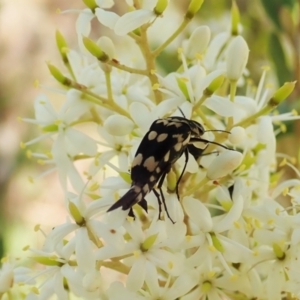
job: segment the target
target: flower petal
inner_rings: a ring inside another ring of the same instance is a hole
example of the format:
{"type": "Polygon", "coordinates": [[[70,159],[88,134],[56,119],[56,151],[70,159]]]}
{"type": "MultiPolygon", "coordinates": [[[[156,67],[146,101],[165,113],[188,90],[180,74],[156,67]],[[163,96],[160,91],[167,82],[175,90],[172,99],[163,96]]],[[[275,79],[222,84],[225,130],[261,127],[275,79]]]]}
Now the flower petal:
{"type": "Polygon", "coordinates": [[[211,230],[213,224],[210,212],[209,211],[205,205],[199,200],[191,197],[185,197],[183,200],[183,205],[184,209],[193,222],[198,226],[199,230],[201,230],[207,232],[211,230]]]}
{"type": "Polygon", "coordinates": [[[151,19],[155,17],[155,13],[153,11],[144,9],[140,9],[125,14],[121,17],[120,18],[117,22],[114,29],[116,34],[119,35],[125,35],[151,20],[151,19]]]}

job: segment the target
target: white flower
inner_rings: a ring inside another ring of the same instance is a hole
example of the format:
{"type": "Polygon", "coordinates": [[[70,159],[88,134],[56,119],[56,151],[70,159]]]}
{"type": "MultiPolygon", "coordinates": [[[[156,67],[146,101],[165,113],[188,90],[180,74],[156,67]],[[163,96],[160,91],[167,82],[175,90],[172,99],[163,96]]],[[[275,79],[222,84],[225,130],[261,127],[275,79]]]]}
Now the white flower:
{"type": "Polygon", "coordinates": [[[112,115],[105,120],[103,125],[106,130],[107,130],[109,134],[119,136],[127,135],[128,134],[132,131],[134,127],[134,123],[129,119],[124,116],[116,115],[112,115]]]}
{"type": "MultiPolygon", "coordinates": [[[[168,243],[167,234],[170,227],[166,228],[166,223],[161,221],[153,221],[150,227],[146,233],[143,232],[140,227],[135,225],[141,223],[137,221],[126,221],[123,226],[132,239],[128,243],[123,242],[123,245],[118,244],[118,247],[111,247],[110,243],[97,251],[97,258],[102,260],[116,256],[131,255],[124,260],[125,265],[131,266],[126,282],[127,288],[132,291],[136,291],[141,288],[145,280],[147,268],[154,266],[159,268],[171,275],[178,276],[184,268],[183,256],[179,253],[173,253],[167,250],[168,243]]],[[[184,238],[177,235],[178,243],[184,238]]],[[[177,232],[174,227],[171,231],[177,232]]],[[[184,234],[183,230],[180,234],[184,234]]]]}
{"type": "Polygon", "coordinates": [[[209,166],[207,172],[207,177],[211,180],[219,179],[220,178],[225,176],[230,173],[239,166],[242,160],[243,156],[240,152],[232,151],[224,151],[218,156],[213,161],[209,166]]]}
{"type": "Polygon", "coordinates": [[[1,268],[0,273],[0,294],[2,294],[8,291],[13,286],[14,282],[14,265],[8,262],[4,262],[1,268]]]}
{"type": "Polygon", "coordinates": [[[185,54],[187,58],[187,59],[192,60],[196,58],[196,55],[199,55],[204,53],[206,49],[210,39],[210,30],[208,26],[200,26],[194,30],[190,38],[189,39],[187,44],[185,48],[185,54]]]}
{"type": "Polygon", "coordinates": [[[35,119],[22,119],[40,127],[43,131],[40,136],[22,145],[27,146],[47,138],[50,143],[42,153],[31,152],[27,155],[35,158],[57,170],[65,196],[65,205],[69,215],[65,223],[56,225],[45,237],[43,250],[32,250],[32,258],[44,268],[33,272],[4,265],[0,273],[0,291],[8,294],[19,285],[13,283],[25,281],[27,300],[46,299],[56,297],[63,300],[75,297],[82,299],[127,300],[158,300],[231,299],[234,294],[236,298],[279,299],[288,295],[299,294],[299,274],[300,232],[299,227],[300,179],[290,179],[274,186],[278,177],[277,158],[288,156],[276,154],[276,136],[282,128],[274,129],[274,123],[300,118],[292,113],[276,114],[269,113],[276,103],[265,84],[266,70],[262,74],[257,90],[244,85],[235,95],[234,85],[238,81],[242,85],[249,52],[248,45],[241,36],[235,37],[228,32],[217,34],[210,40],[210,29],[206,26],[198,26],[189,14],[201,1],[192,1],[188,13],[181,17],[167,0],[126,1],[129,7],[126,13],[120,16],[109,9],[115,4],[112,0],[84,1],[88,8],[81,11],[76,23],[79,44],[77,50],[67,49],[63,40],[57,42],[64,61],[65,71],[50,70],[55,79],[64,86],[57,110],[46,96],[39,96],[35,102],[35,119]],[[136,181],[143,188],[154,180],[153,191],[145,196],[148,208],[147,212],[137,205],[133,206],[135,218],[128,217],[128,210],[119,209],[106,213],[107,209],[131,188],[131,165],[142,139],[153,153],[151,159],[157,167],[152,172],[146,163],[138,166],[145,170],[136,181]],[[99,62],[82,44],[82,37],[91,35],[91,21],[96,17],[99,24],[108,27],[115,36],[99,36],[93,45],[108,54],[108,60],[99,62]],[[169,72],[157,58],[163,51],[166,55],[177,46],[180,65],[169,72]],[[182,118],[175,133],[169,131],[169,124],[163,120],[152,135],[146,135],[153,121],[172,116],[182,118]],[[174,164],[166,154],[163,162],[158,160],[157,150],[161,145],[175,157],[177,150],[181,156],[174,164]],[[198,134],[186,126],[191,118],[205,128],[198,134]],[[183,30],[191,20],[190,29],[196,28],[188,40],[182,41],[183,30]],[[161,134],[171,139],[170,144],[151,137],[161,134]],[[283,194],[289,202],[289,208],[277,203],[283,194]],[[164,195],[159,198],[154,194],[155,189],[164,195]],[[179,17],[182,21],[181,25],[175,26],[179,17]],[[228,79],[232,88],[228,92],[228,79]]]}
{"type": "Polygon", "coordinates": [[[227,75],[228,79],[232,81],[236,81],[241,77],[247,63],[249,54],[249,50],[248,46],[246,42],[242,36],[238,36],[234,38],[233,39],[230,43],[227,50],[227,57],[226,61],[227,65],[227,75]]]}

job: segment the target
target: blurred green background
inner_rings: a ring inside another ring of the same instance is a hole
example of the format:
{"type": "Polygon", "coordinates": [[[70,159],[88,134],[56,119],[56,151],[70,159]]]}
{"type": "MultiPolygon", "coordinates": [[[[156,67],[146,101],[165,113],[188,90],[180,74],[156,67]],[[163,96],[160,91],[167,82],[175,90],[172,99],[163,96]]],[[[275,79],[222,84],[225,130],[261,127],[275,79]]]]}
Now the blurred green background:
{"type": "MultiPolygon", "coordinates": [[[[19,142],[29,140],[39,135],[38,127],[17,121],[17,116],[34,117],[33,105],[35,96],[44,90],[34,88],[33,82],[37,79],[44,86],[54,86],[53,81],[48,72],[45,61],[50,61],[56,64],[61,60],[55,44],[55,30],[59,29],[67,39],[70,46],[76,48],[77,38],[74,25],[79,12],[75,9],[85,8],[82,1],[42,0],[1,0],[0,5],[0,66],[1,70],[0,83],[0,158],[1,162],[0,177],[0,256],[10,253],[14,255],[21,255],[23,246],[42,243],[43,239],[42,234],[36,234],[33,229],[36,224],[41,224],[48,229],[64,221],[66,214],[63,203],[63,196],[55,171],[44,178],[36,178],[34,185],[27,180],[28,176],[36,177],[46,168],[27,158],[26,150],[20,149],[19,142]],[[57,8],[63,11],[72,8],[76,10],[64,14],[57,14],[57,8]]],[[[299,20],[300,12],[299,1],[293,0],[236,0],[240,11],[243,34],[250,48],[250,56],[248,66],[253,82],[257,85],[264,65],[269,65],[272,70],[268,73],[271,83],[280,86],[286,81],[300,80],[300,24],[299,20]]],[[[211,0],[205,2],[197,17],[200,24],[208,24],[213,34],[230,28],[230,11],[232,3],[228,0],[211,0]]],[[[287,132],[279,136],[278,151],[287,153],[292,156],[298,157],[300,122],[287,124],[287,132]]],[[[280,107],[280,111],[300,110],[300,86],[298,83],[294,92],[287,102],[280,107]]],[[[186,9],[189,1],[170,1],[176,3],[178,11],[186,9]]],[[[124,1],[117,1],[119,6],[112,7],[118,13],[124,10],[124,1]]],[[[169,57],[163,57],[166,64],[173,59],[169,57]]],[[[286,171],[287,177],[296,175],[286,171]]],[[[31,150],[38,150],[40,146],[34,146],[31,150]]],[[[95,28],[93,34],[101,33],[95,28]]]]}

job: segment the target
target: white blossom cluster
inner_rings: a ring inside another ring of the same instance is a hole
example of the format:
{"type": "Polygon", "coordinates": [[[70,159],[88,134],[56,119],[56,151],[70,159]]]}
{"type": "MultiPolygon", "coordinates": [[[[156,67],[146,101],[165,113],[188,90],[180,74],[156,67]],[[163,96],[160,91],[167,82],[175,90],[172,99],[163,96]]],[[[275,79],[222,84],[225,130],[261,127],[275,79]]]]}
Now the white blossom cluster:
{"type": "MultiPolygon", "coordinates": [[[[172,21],[172,5],[167,0],[127,1],[129,11],[120,16],[112,11],[114,0],[84,0],[87,8],[80,12],[76,26],[79,44],[76,50],[70,49],[61,33],[57,32],[57,43],[65,67],[60,69],[49,63],[49,71],[63,87],[60,91],[65,97],[58,110],[44,94],[35,99],[35,118],[22,120],[38,125],[44,134],[22,145],[26,147],[43,139],[52,141],[50,149],[40,153],[30,152],[31,156],[49,166],[48,171],[58,172],[61,185],[65,193],[65,204],[70,216],[64,224],[59,224],[46,235],[43,249],[28,249],[29,256],[40,266],[31,269],[17,266],[9,261],[3,262],[0,278],[0,293],[11,299],[51,299],[156,300],[293,299],[300,299],[300,216],[298,210],[300,199],[300,179],[284,180],[277,170],[276,136],[284,127],[281,121],[297,119],[294,113],[277,114],[273,111],[293,90],[295,83],[287,83],[276,91],[266,85],[267,70],[263,70],[257,89],[250,85],[246,68],[249,52],[248,44],[239,33],[238,8],[233,4],[231,28],[212,37],[208,26],[197,26],[193,17],[201,7],[203,0],[191,0],[179,24],[173,23],[173,34],[165,31],[172,21]],[[175,186],[185,162],[183,156],[176,162],[164,182],[163,189],[169,214],[175,222],[174,225],[164,211],[160,220],[157,200],[153,192],[147,195],[148,214],[134,205],[135,218],[128,217],[128,211],[120,209],[107,213],[107,209],[131,187],[130,169],[137,147],[154,120],[170,116],[182,116],[181,110],[187,119],[192,119],[202,124],[207,131],[202,138],[224,145],[229,149],[207,143],[204,153],[197,162],[190,154],[187,167],[179,186],[179,202],[175,192],[175,186]],[[161,72],[156,60],[161,53],[178,40],[182,40],[177,50],[180,67],[169,74],[161,72]],[[92,20],[109,29],[113,36],[102,36],[96,41],[89,38],[92,20]],[[277,201],[285,195],[288,205],[284,207],[277,201]],[[10,298],[13,294],[20,298],[10,298]]],[[[284,164],[291,164],[287,156],[284,164]]]]}

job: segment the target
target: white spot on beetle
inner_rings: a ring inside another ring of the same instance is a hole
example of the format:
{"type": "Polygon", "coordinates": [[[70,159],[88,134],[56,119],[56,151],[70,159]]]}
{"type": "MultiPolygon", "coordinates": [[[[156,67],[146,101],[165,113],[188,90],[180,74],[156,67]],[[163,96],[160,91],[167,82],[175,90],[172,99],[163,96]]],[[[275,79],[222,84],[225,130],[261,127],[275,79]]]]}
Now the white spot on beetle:
{"type": "Polygon", "coordinates": [[[169,151],[165,154],[164,159],[165,162],[169,161],[170,155],[170,151],[169,151]]]}
{"type": "Polygon", "coordinates": [[[140,153],[136,155],[132,163],[132,168],[138,165],[140,165],[143,159],[143,155],[140,153]]]}
{"type": "Polygon", "coordinates": [[[156,138],[157,136],[157,132],[155,131],[151,131],[150,133],[149,131],[148,138],[150,140],[152,140],[156,138]]]}
{"type": "Polygon", "coordinates": [[[163,134],[159,134],[157,138],[157,141],[160,142],[164,141],[167,137],[169,135],[166,133],[161,133],[163,134]]]}
{"type": "Polygon", "coordinates": [[[145,161],[144,160],[143,166],[147,168],[148,171],[153,172],[155,169],[158,163],[158,162],[155,161],[155,157],[153,156],[148,157],[145,161]]]}
{"type": "Polygon", "coordinates": [[[177,152],[179,152],[182,148],[182,143],[178,143],[174,146],[174,150],[177,152]]]}

